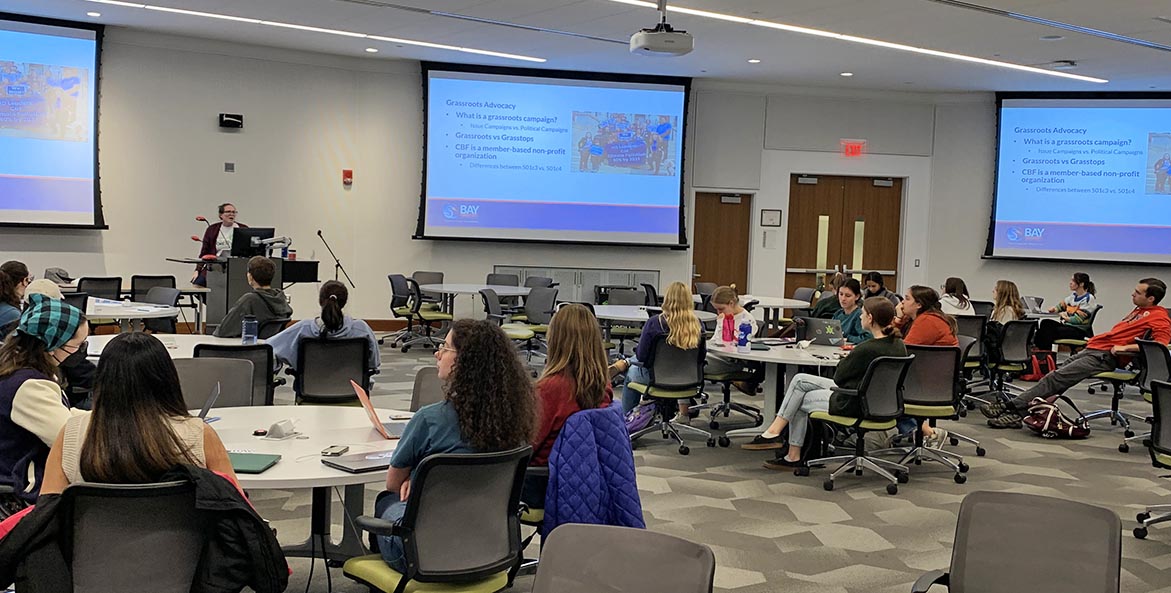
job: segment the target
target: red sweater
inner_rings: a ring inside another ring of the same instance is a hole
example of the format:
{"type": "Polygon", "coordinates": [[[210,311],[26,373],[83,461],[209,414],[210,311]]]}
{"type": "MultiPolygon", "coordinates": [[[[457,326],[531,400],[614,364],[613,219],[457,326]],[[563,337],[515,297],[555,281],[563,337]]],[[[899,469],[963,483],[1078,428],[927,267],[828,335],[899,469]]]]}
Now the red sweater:
{"type": "MultiPolygon", "coordinates": [[[[563,375],[554,375],[543,379],[537,385],[537,397],[539,408],[539,418],[538,427],[532,443],[534,453],[529,465],[546,466],[554,444],[565,422],[570,415],[580,410],[575,398],[572,380],[563,375]]],[[[607,407],[611,404],[612,390],[611,386],[607,385],[605,394],[599,408],[607,407]]]]}
{"type": "Polygon", "coordinates": [[[1095,350],[1108,351],[1115,346],[1125,346],[1134,344],[1136,339],[1143,338],[1146,331],[1151,330],[1151,340],[1164,344],[1171,342],[1171,319],[1168,315],[1167,310],[1160,306],[1136,308],[1110,330],[1092,337],[1087,343],[1086,348],[1095,350]]]}
{"type": "Polygon", "coordinates": [[[904,343],[908,345],[931,346],[958,346],[958,339],[952,331],[949,323],[941,315],[932,313],[924,313],[916,316],[911,323],[911,327],[904,337],[904,343]]]}

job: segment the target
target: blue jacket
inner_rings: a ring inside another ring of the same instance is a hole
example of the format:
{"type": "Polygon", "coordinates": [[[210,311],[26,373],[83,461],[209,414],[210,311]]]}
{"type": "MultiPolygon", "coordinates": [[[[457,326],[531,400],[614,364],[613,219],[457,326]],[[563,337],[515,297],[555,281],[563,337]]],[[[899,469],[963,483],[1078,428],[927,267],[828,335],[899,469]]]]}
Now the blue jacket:
{"type": "Polygon", "coordinates": [[[565,423],[549,457],[549,480],[546,492],[545,511],[542,534],[546,534],[563,523],[580,523],[645,528],[641,504],[637,488],[633,455],[620,405],[604,408],[583,410],[570,415],[565,423]]]}

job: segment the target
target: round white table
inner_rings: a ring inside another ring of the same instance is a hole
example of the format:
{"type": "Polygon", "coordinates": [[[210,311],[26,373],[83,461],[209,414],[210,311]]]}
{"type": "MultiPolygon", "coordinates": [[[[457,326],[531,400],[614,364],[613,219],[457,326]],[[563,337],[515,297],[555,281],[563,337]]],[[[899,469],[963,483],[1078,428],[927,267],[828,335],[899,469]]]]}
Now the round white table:
{"type": "MultiPolygon", "coordinates": [[[[209,335],[195,334],[154,334],[166,347],[172,359],[194,357],[194,348],[199,344],[239,345],[243,342],[239,338],[221,338],[209,335]]],[[[88,357],[99,357],[107,344],[118,335],[91,335],[88,340],[88,357]]],[[[258,340],[258,343],[263,343],[263,340],[258,340]]]]}
{"type": "MultiPolygon", "coordinates": [[[[658,312],[648,312],[647,307],[639,305],[593,305],[596,319],[604,321],[613,321],[631,323],[643,323],[658,312]]],[[[717,316],[709,311],[693,311],[700,321],[704,323],[714,321],[717,316]]]]}
{"type": "Polygon", "coordinates": [[[811,307],[811,303],[795,299],[762,295],[745,294],[739,297],[741,305],[755,300],[757,302],[753,309],[762,311],[763,322],[765,327],[780,329],[781,325],[780,321],[782,317],[781,313],[782,309],[807,309],[811,307]]]}
{"type": "MultiPolygon", "coordinates": [[[[220,419],[210,423],[229,452],[278,454],[283,458],[274,466],[260,474],[237,474],[240,486],[246,489],[312,489],[311,534],[320,555],[322,534],[326,539],[324,555],[328,560],[340,561],[366,553],[360,536],[349,522],[343,522],[343,539],[337,544],[330,539],[330,495],[332,487],[345,487],[344,506],[348,515],[356,517],[367,512],[364,506],[364,484],[386,481],[386,471],[351,474],[322,464],[320,452],[330,445],[348,445],[350,454],[392,451],[399,441],[383,439],[373,427],[364,408],[302,405],[298,406],[263,406],[215,408],[210,415],[220,419]],[[272,440],[251,434],[257,429],[267,429],[272,423],[290,418],[302,437],[283,440],[272,440]]],[[[313,557],[310,539],[302,543],[282,548],[287,556],[313,557]]],[[[392,410],[376,409],[379,419],[389,420],[392,410]]]]}
{"type": "MultiPolygon", "coordinates": [[[[727,359],[760,362],[766,365],[765,383],[771,383],[774,387],[773,391],[765,390],[765,400],[762,410],[767,423],[777,413],[788,383],[801,366],[826,367],[836,367],[846,352],[839,348],[831,346],[811,345],[803,350],[795,345],[772,345],[768,351],[752,350],[746,353],[737,352],[735,346],[718,344],[709,340],[707,347],[708,353],[727,359]]],[[[761,432],[761,428],[753,427],[729,431],[725,435],[729,437],[742,436],[755,436],[761,432]]]]}
{"type": "Polygon", "coordinates": [[[173,317],[179,314],[178,308],[174,307],[127,301],[115,301],[106,299],[92,298],[87,301],[86,312],[87,318],[112,318],[121,320],[136,319],[147,319],[173,317]]]}
{"type": "Polygon", "coordinates": [[[443,284],[432,284],[420,285],[420,291],[441,293],[443,299],[442,308],[445,312],[454,313],[454,300],[457,295],[471,295],[474,303],[475,298],[481,290],[490,289],[494,291],[499,298],[528,296],[530,287],[504,285],[445,283],[443,284]]]}

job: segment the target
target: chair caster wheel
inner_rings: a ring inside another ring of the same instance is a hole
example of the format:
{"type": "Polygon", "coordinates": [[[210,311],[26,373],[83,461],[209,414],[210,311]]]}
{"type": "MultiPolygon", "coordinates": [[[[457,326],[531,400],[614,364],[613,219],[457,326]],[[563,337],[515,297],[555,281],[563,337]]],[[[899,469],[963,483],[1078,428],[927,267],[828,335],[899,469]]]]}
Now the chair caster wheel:
{"type": "Polygon", "coordinates": [[[719,422],[715,421],[716,420],[711,420],[709,423],[709,428],[713,430],[719,429],[719,422]]]}
{"type": "Polygon", "coordinates": [[[409,347],[407,346],[405,346],[401,348],[401,352],[403,353],[407,353],[409,351],[409,347]]]}
{"type": "Polygon", "coordinates": [[[1136,515],[1136,521],[1141,522],[1139,523],[1144,523],[1150,518],[1150,514],[1147,512],[1141,512],[1136,515]]]}
{"type": "Polygon", "coordinates": [[[1134,537],[1138,539],[1145,539],[1148,533],[1147,527],[1136,527],[1133,531],[1134,537]]]}
{"type": "Polygon", "coordinates": [[[966,407],[961,407],[958,411],[958,415],[962,418],[966,418],[968,410],[966,407]]]}
{"type": "Polygon", "coordinates": [[[950,436],[949,441],[950,445],[954,447],[959,445],[959,441],[957,438],[951,437],[950,436]]]}
{"type": "Polygon", "coordinates": [[[755,419],[755,427],[759,427],[763,425],[764,420],[763,416],[757,416],[755,419]]]}
{"type": "Polygon", "coordinates": [[[962,462],[958,464],[958,468],[959,472],[964,473],[968,472],[970,468],[969,464],[963,463],[962,462]]]}
{"type": "Polygon", "coordinates": [[[979,457],[984,457],[986,454],[986,450],[982,447],[977,447],[976,450],[976,455],[979,457]]]}
{"type": "Polygon", "coordinates": [[[827,491],[832,491],[834,488],[834,482],[831,480],[826,479],[823,483],[823,488],[827,491]]]}
{"type": "Polygon", "coordinates": [[[1093,394],[1095,394],[1095,388],[1091,387],[1088,388],[1088,393],[1092,395],[1093,394]]]}
{"type": "Polygon", "coordinates": [[[810,469],[807,467],[798,467],[794,469],[794,475],[796,476],[805,477],[810,475],[810,469]]]}
{"type": "Polygon", "coordinates": [[[898,485],[893,483],[886,486],[886,492],[890,495],[896,495],[898,492],[898,485]]]}
{"type": "Polygon", "coordinates": [[[975,409],[976,405],[974,402],[969,401],[965,401],[964,403],[964,407],[965,409],[970,411],[975,409]]]}
{"type": "Polygon", "coordinates": [[[345,562],[339,560],[328,560],[326,564],[330,568],[341,568],[345,562]]]}
{"type": "Polygon", "coordinates": [[[1129,446],[1127,443],[1123,443],[1118,446],[1118,451],[1122,453],[1128,453],[1129,451],[1129,446]]]}
{"type": "Polygon", "coordinates": [[[1124,432],[1124,436],[1127,438],[1131,438],[1135,436],[1135,434],[1133,430],[1127,429],[1124,432]]]}
{"type": "Polygon", "coordinates": [[[678,450],[678,452],[682,455],[688,455],[690,451],[690,449],[685,445],[681,445],[678,450]]]}
{"type": "Polygon", "coordinates": [[[956,484],[964,484],[967,480],[967,476],[963,474],[956,473],[953,478],[956,484]]]}
{"type": "Polygon", "coordinates": [[[729,438],[725,436],[721,436],[718,440],[719,447],[725,448],[729,447],[731,442],[729,438]]]}
{"type": "Polygon", "coordinates": [[[714,448],[716,446],[716,442],[715,438],[709,438],[706,442],[706,446],[710,448],[714,448]]]}
{"type": "Polygon", "coordinates": [[[905,484],[909,482],[909,473],[901,471],[896,473],[896,477],[898,481],[898,483],[905,484]]]}

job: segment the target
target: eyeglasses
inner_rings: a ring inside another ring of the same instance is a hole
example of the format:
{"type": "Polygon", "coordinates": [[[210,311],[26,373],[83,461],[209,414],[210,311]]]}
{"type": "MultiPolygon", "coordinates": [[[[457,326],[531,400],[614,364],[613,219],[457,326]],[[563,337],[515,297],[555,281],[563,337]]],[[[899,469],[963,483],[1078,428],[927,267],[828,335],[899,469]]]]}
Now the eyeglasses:
{"type": "Polygon", "coordinates": [[[69,350],[70,346],[67,344],[61,346],[60,349],[65,351],[70,354],[73,354],[80,351],[88,351],[88,340],[86,340],[71,350],[69,350]]]}
{"type": "Polygon", "coordinates": [[[235,214],[239,213],[235,210],[226,210],[222,213],[226,215],[229,214],[235,214]]]}
{"type": "Polygon", "coordinates": [[[458,352],[456,348],[448,346],[445,344],[437,348],[436,352],[437,356],[440,352],[454,352],[452,353],[458,352]]]}

